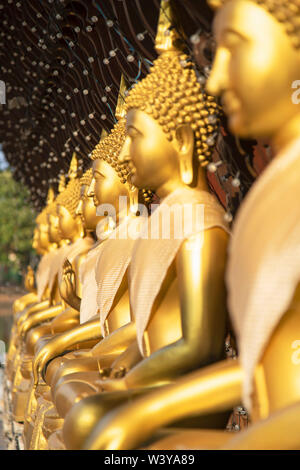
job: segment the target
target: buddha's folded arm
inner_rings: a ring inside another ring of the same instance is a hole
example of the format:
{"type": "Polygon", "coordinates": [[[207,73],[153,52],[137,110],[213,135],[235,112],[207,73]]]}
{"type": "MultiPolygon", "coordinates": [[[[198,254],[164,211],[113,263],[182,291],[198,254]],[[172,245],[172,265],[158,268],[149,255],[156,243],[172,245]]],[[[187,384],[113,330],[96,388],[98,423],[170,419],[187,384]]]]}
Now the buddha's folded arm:
{"type": "Polygon", "coordinates": [[[106,415],[97,426],[85,444],[85,449],[133,449],[138,447],[158,429],[184,417],[195,415],[206,415],[211,413],[229,410],[241,403],[243,372],[237,360],[226,360],[187,375],[174,383],[158,389],[136,400],[132,403],[121,407],[106,415]]]}
{"type": "Polygon", "coordinates": [[[39,374],[50,360],[62,353],[76,344],[84,341],[96,339],[101,339],[101,334],[99,318],[98,320],[93,320],[72,329],[55,337],[36,354],[33,363],[33,374],[35,383],[38,383],[39,374]]]}

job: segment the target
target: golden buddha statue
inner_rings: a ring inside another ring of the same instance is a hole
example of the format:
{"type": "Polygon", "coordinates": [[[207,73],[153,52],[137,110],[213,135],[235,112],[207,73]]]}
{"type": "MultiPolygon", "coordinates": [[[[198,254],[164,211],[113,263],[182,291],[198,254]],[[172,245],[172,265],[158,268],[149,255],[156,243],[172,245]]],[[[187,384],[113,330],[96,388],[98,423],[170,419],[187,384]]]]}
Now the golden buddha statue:
{"type": "MultiPolygon", "coordinates": [[[[87,196],[87,189],[89,185],[91,177],[91,170],[88,170],[80,180],[80,186],[79,201],[75,212],[76,218],[80,216],[85,235],[85,248],[76,255],[73,262],[75,273],[79,273],[81,264],[83,263],[89,248],[93,244],[94,240],[91,235],[95,230],[97,219],[94,206],[87,196]],[[82,207],[84,207],[85,218],[83,216],[82,207]]],[[[66,259],[62,267],[61,281],[59,285],[59,291],[61,298],[73,309],[69,309],[56,317],[48,327],[47,333],[53,334],[64,331],[79,323],[79,312],[78,301],[80,301],[79,295],[81,294],[81,284],[77,283],[74,291],[69,292],[66,282],[66,270],[65,265],[72,266],[70,262],[66,259]]],[[[59,218],[53,214],[49,213],[50,231],[53,238],[59,236],[60,230],[59,218]]],[[[28,345],[31,341],[33,347],[38,338],[39,333],[46,333],[45,326],[32,330],[29,334],[27,340],[28,345]]],[[[53,212],[57,209],[53,207],[53,212]]]]}
{"type": "MultiPolygon", "coordinates": [[[[51,304],[50,308],[39,311],[26,317],[19,325],[19,332],[21,337],[26,335],[26,343],[23,356],[20,361],[20,369],[24,372],[15,377],[13,388],[13,408],[18,409],[18,413],[14,413],[22,422],[24,418],[25,405],[30,388],[30,377],[34,348],[37,347],[39,339],[47,334],[53,334],[58,333],[79,324],[79,313],[74,308],[70,307],[65,308],[65,304],[64,300],[59,301],[60,297],[54,297],[53,291],[57,290],[54,282],[54,286],[50,287],[51,291],[51,304]],[[33,328],[33,327],[43,323],[39,328],[33,328]],[[26,334],[30,329],[30,334],[26,334]]],[[[95,242],[89,233],[85,234],[80,217],[76,212],[80,194],[80,189],[79,180],[77,174],[77,162],[75,156],[73,156],[69,173],[70,180],[65,190],[59,194],[55,202],[56,209],[59,221],[59,231],[62,238],[72,242],[68,245],[64,245],[57,251],[51,267],[54,271],[54,275],[58,278],[57,283],[58,287],[60,283],[60,272],[64,258],[68,258],[72,262],[74,262],[74,269],[78,271],[80,263],[80,256],[83,256],[95,242]]],[[[53,271],[51,277],[54,278],[53,271]]]]}
{"type": "Polygon", "coordinates": [[[280,0],[209,0],[210,5],[218,8],[214,23],[217,48],[213,67],[207,86],[208,92],[221,97],[232,132],[243,137],[259,137],[269,140],[276,155],[251,189],[241,207],[233,230],[227,274],[227,282],[229,293],[229,308],[238,341],[239,359],[224,361],[184,377],[174,384],[154,392],[130,405],[116,410],[101,423],[86,443],[84,448],[101,449],[122,449],[135,448],[143,444],[159,429],[181,418],[195,414],[206,415],[215,411],[229,409],[243,402],[250,413],[251,425],[245,430],[236,434],[199,429],[191,433],[182,432],[151,444],[151,449],[265,449],[288,450],[300,448],[299,430],[300,400],[299,380],[300,280],[298,248],[300,235],[299,219],[300,131],[300,111],[292,101],[293,83],[299,78],[300,62],[300,4],[299,0],[284,1],[280,0]]]}
{"type": "MultiPolygon", "coordinates": [[[[66,310],[49,323],[49,322],[30,331],[27,338],[27,351],[33,359],[34,350],[39,349],[53,338],[59,333],[76,328],[79,324],[80,297],[82,288],[79,273],[81,268],[85,261],[88,251],[83,251],[77,255],[72,264],[66,259],[63,266],[61,280],[59,288],[61,296],[71,308],[66,310]],[[71,287],[68,279],[70,270],[75,278],[79,278],[71,287]]],[[[90,184],[92,175],[90,169],[80,178],[80,198],[75,211],[76,215],[81,218],[85,234],[89,236],[92,242],[95,241],[87,234],[92,234],[95,230],[99,217],[96,216],[96,210],[92,198],[88,196],[88,188],[90,184]]],[[[37,410],[37,401],[42,402],[47,395],[49,389],[42,379],[37,388],[31,386],[31,392],[28,398],[24,429],[24,439],[28,449],[37,410]]],[[[90,328],[88,328],[89,334],[89,341],[86,342],[85,347],[91,347],[94,343],[90,328]]],[[[100,337],[100,325],[98,320],[97,325],[97,333],[94,338],[100,337]]],[[[75,349],[77,346],[76,341],[72,345],[75,349]]],[[[71,344],[68,349],[72,349],[71,344]]]]}
{"type": "MultiPolygon", "coordinates": [[[[16,365],[19,361],[21,343],[18,329],[18,325],[31,314],[49,306],[48,292],[45,291],[44,279],[48,277],[49,271],[49,263],[56,249],[56,243],[51,240],[48,235],[47,214],[49,207],[47,204],[45,209],[40,213],[36,220],[37,226],[34,231],[33,246],[39,254],[43,255],[36,272],[37,295],[35,293],[35,301],[26,305],[28,307],[15,313],[13,323],[7,358],[6,371],[6,376],[8,380],[13,381],[15,372],[18,369],[16,365]]],[[[48,196],[48,203],[52,201],[48,196]]]]}
{"type": "MultiPolygon", "coordinates": [[[[25,279],[25,288],[29,293],[16,300],[13,305],[13,312],[16,313],[25,309],[27,305],[37,302],[37,296],[38,294],[34,285],[35,278],[34,276],[34,272],[30,266],[28,266],[28,270],[25,279]]],[[[35,228],[34,233],[32,247],[36,250],[38,254],[45,254],[45,250],[39,248],[38,239],[39,235],[38,228],[35,228]]],[[[55,196],[54,191],[52,187],[50,187],[48,193],[47,198],[47,202],[46,207],[53,203],[55,196]]],[[[41,215],[37,217],[37,222],[43,218],[43,214],[39,214],[41,215]]]]}
{"type": "MultiPolygon", "coordinates": [[[[40,297],[37,285],[37,290],[34,286],[35,277],[32,269],[29,265],[25,281],[25,287],[30,293],[15,301],[13,307],[14,314],[23,310],[30,304],[36,303],[40,297]]],[[[47,211],[49,207],[53,202],[55,198],[54,188],[50,187],[47,196],[46,207],[36,219],[37,224],[42,224],[46,217],[47,211]]],[[[34,229],[34,234],[33,238],[32,247],[36,250],[38,254],[43,255],[48,252],[48,247],[44,249],[40,247],[38,242],[39,238],[39,231],[38,226],[34,229]]],[[[46,263],[41,261],[38,267],[36,275],[37,278],[36,281],[38,285],[39,270],[40,272],[46,263]]],[[[45,256],[44,257],[41,259],[45,259],[45,256]]]]}
{"type": "MultiPolygon", "coordinates": [[[[53,263],[56,251],[58,247],[67,243],[67,240],[63,240],[58,233],[57,229],[52,229],[53,225],[49,218],[49,214],[53,214],[54,209],[56,213],[56,205],[54,199],[54,193],[51,187],[50,187],[47,198],[47,202],[46,206],[36,220],[38,225],[34,233],[33,246],[42,247],[40,253],[44,255],[40,262],[36,273],[37,293],[38,299],[30,308],[25,311],[20,313],[16,318],[15,324],[19,325],[32,314],[48,307],[51,303],[55,303],[53,294],[51,298],[52,282],[48,283],[50,275],[51,267],[53,263]]],[[[59,193],[61,193],[64,189],[63,178],[60,178],[59,193]]]]}
{"type": "MultiPolygon", "coordinates": [[[[123,96],[126,86],[123,78],[121,79],[120,91],[116,111],[116,116],[119,121],[109,136],[103,131],[100,141],[92,154],[92,160],[94,160],[94,167],[93,171],[95,175],[87,192],[90,201],[94,199],[94,205],[92,210],[96,211],[96,206],[100,204],[100,200],[105,200],[107,204],[117,207],[119,196],[128,196],[128,190],[124,185],[128,171],[124,165],[118,164],[117,157],[124,140],[124,135],[123,96]],[[101,171],[101,167],[106,175],[105,186],[103,183],[103,177],[101,171]]],[[[110,219],[105,217],[99,225],[97,232],[100,238],[95,245],[95,249],[91,250],[82,271],[82,278],[86,286],[83,293],[82,299],[80,299],[73,294],[75,277],[73,272],[70,266],[66,265],[65,275],[66,289],[68,289],[73,297],[73,302],[77,303],[77,307],[80,312],[80,320],[83,324],[97,313],[96,294],[92,289],[96,290],[94,270],[98,255],[102,252],[102,246],[99,251],[99,244],[109,236],[114,226],[118,224],[126,214],[126,207],[123,214],[116,213],[116,219],[111,228],[109,223],[104,222],[110,219]],[[88,292],[89,283],[91,286],[90,292],[88,292]]],[[[75,331],[70,332],[70,338],[68,332],[58,340],[55,340],[47,345],[47,349],[43,349],[35,359],[34,368],[36,378],[39,373],[50,360],[72,346],[75,335],[75,331]]],[[[81,331],[85,338],[86,333],[84,325],[82,331],[80,328],[76,329],[76,339],[80,339],[81,331]]],[[[56,369],[52,364],[49,369],[56,369]]],[[[103,219],[103,214],[99,219],[103,219]]]]}
{"type": "MultiPolygon", "coordinates": [[[[17,338],[16,331],[16,320],[18,312],[23,311],[30,303],[30,305],[34,304],[37,300],[37,292],[35,286],[35,279],[34,272],[29,265],[25,279],[25,288],[30,292],[14,302],[13,307],[13,311],[14,315],[13,324],[10,337],[9,348],[6,360],[6,378],[10,377],[11,373],[11,366],[14,357],[16,353],[16,342],[17,338]]],[[[34,229],[34,233],[32,246],[36,250],[39,255],[44,253],[40,247],[38,242],[39,240],[39,232],[37,227],[34,229]]]]}
{"type": "MultiPolygon", "coordinates": [[[[24,280],[24,286],[28,293],[19,298],[14,301],[13,306],[13,313],[15,314],[19,311],[23,310],[28,304],[34,303],[37,299],[37,295],[35,285],[35,281],[34,272],[30,266],[28,266],[26,274],[24,280]]],[[[35,250],[37,247],[37,241],[38,233],[36,228],[34,234],[32,246],[35,250]]]]}
{"type": "MultiPolygon", "coordinates": [[[[178,37],[170,22],[171,15],[169,3],[163,2],[159,23],[156,46],[160,56],[155,62],[148,76],[133,88],[126,99],[127,119],[127,136],[119,159],[131,165],[131,182],[138,187],[155,191],[162,203],[152,214],[135,244],[130,266],[130,282],[129,286],[131,314],[136,324],[136,341],[113,363],[110,377],[97,380],[97,386],[103,393],[83,399],[71,409],[65,419],[63,434],[66,447],[72,449],[79,448],[94,425],[108,409],[137,395],[148,393],[150,389],[171,383],[184,374],[198,367],[212,363],[224,357],[224,342],[226,331],[226,317],[224,275],[228,237],[228,231],[223,210],[209,190],[203,168],[209,163],[215,142],[218,122],[218,107],[213,97],[207,95],[198,80],[189,57],[181,51],[178,37]],[[192,209],[199,205],[204,206],[204,218],[198,226],[192,214],[187,218],[188,230],[180,236],[175,236],[175,216],[170,225],[171,232],[168,239],[163,238],[160,224],[165,210],[174,209],[175,204],[181,210],[185,204],[192,209]],[[145,236],[153,230],[160,235],[156,238],[145,236]]],[[[57,383],[55,393],[57,398],[71,392],[70,378],[66,377],[64,383],[57,383]]],[[[225,425],[226,416],[221,415],[211,418],[215,426],[225,425]]]]}
{"type": "MultiPolygon", "coordinates": [[[[98,326],[98,337],[102,329],[104,339],[92,350],[73,355],[68,354],[51,362],[44,375],[46,382],[50,385],[54,403],[58,405],[59,416],[50,406],[48,402],[43,404],[46,413],[42,417],[45,421],[44,430],[44,439],[39,431],[41,423],[37,422],[35,426],[34,435],[30,448],[44,447],[50,431],[54,431],[60,416],[64,417],[66,412],[78,398],[98,391],[95,385],[95,378],[99,378],[98,364],[100,359],[101,367],[106,367],[135,339],[135,325],[130,323],[129,302],[127,287],[127,267],[134,241],[120,238],[115,233],[119,230],[131,227],[136,219],[133,202],[137,193],[132,186],[127,183],[127,176],[130,170],[125,165],[118,162],[118,156],[125,137],[125,131],[124,120],[117,108],[119,120],[110,135],[99,143],[92,155],[94,162],[93,168],[94,178],[89,193],[94,198],[96,207],[103,200],[102,207],[110,206],[116,208],[116,218],[111,230],[111,222],[109,217],[100,222],[102,229],[97,228],[97,234],[101,236],[102,243],[90,251],[83,273],[90,285],[86,292],[83,288],[80,310],[83,322],[89,320],[88,309],[96,313],[99,307],[93,309],[93,297],[97,298],[97,293],[93,291],[93,280],[89,273],[95,278],[95,267],[99,264],[99,272],[98,285],[104,286],[109,284],[107,288],[102,288],[100,307],[106,317],[100,330],[99,315],[97,321],[84,323],[81,327],[76,328],[54,339],[39,351],[34,361],[35,376],[49,360],[72,346],[75,340],[80,341],[92,332],[91,325],[98,326]],[[79,384],[73,392],[65,397],[55,399],[55,384],[63,377],[79,371],[79,384]]],[[[44,412],[40,408],[40,416],[44,412]]],[[[69,268],[68,274],[73,275],[69,268]]],[[[72,291],[72,281],[69,286],[72,291]]]]}
{"type": "Polygon", "coordinates": [[[80,218],[76,213],[76,209],[80,195],[80,189],[76,155],[74,154],[70,165],[69,176],[70,180],[64,191],[59,194],[55,202],[55,205],[58,217],[60,235],[62,239],[70,241],[68,245],[63,245],[57,252],[57,256],[53,263],[54,274],[50,273],[52,280],[52,284],[50,287],[51,302],[53,306],[47,310],[39,311],[38,314],[25,318],[19,326],[19,331],[22,337],[26,334],[29,329],[42,322],[55,317],[64,310],[65,306],[64,302],[62,302],[59,290],[59,286],[61,278],[61,272],[63,261],[67,258],[73,261],[79,254],[87,251],[93,243],[93,239],[89,235],[85,236],[84,229],[80,218]]]}
{"type": "MultiPolygon", "coordinates": [[[[50,303],[45,294],[44,299],[42,299],[23,311],[16,314],[11,336],[6,372],[7,377],[11,384],[13,407],[13,412],[14,416],[17,421],[22,421],[22,409],[24,408],[26,399],[24,394],[20,393],[18,399],[17,397],[19,388],[23,380],[23,375],[21,370],[25,352],[24,349],[24,343],[19,331],[19,327],[24,317],[38,315],[39,313],[39,309],[48,307],[50,303]]],[[[44,261],[54,254],[56,246],[50,242],[48,234],[46,215],[44,212],[43,219],[39,218],[39,226],[38,230],[39,234],[39,245],[44,251],[44,256],[41,261],[39,267],[40,268],[44,261]]],[[[38,291],[40,286],[40,277],[37,272],[37,277],[38,291]]]]}

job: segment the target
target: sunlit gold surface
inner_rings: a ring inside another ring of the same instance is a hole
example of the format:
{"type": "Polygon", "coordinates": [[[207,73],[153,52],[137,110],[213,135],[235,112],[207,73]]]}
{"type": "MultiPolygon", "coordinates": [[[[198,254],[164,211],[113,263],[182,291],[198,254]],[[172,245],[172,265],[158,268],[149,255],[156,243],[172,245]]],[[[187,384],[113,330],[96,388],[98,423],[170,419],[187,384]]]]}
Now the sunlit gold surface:
{"type": "MultiPolygon", "coordinates": [[[[155,300],[144,336],[147,352],[144,358],[137,355],[137,349],[134,344],[129,347],[129,370],[123,369],[123,374],[108,377],[98,381],[98,386],[105,392],[111,392],[81,400],[67,415],[64,426],[64,437],[67,448],[76,448],[83,443],[83,436],[87,436],[95,422],[110,408],[146,392],[153,388],[172,382],[186,372],[213,362],[222,358],[226,326],[224,274],[228,237],[223,229],[213,228],[200,235],[195,235],[192,241],[183,242],[173,262],[169,268],[155,300]],[[79,430],[69,434],[70,428],[79,430]]],[[[185,124],[178,124],[176,119],[171,119],[171,108],[167,110],[166,123],[173,123],[169,127],[161,125],[155,118],[155,110],[147,107],[147,99],[142,84],[128,96],[127,115],[127,137],[119,159],[132,167],[131,180],[137,187],[152,189],[162,200],[178,188],[184,188],[186,184],[208,192],[205,176],[197,158],[194,130],[197,125],[192,116],[185,124]]],[[[158,63],[153,76],[164,73],[162,67],[163,60],[158,63]]],[[[171,51],[176,55],[171,59],[178,65],[177,51],[171,51]]],[[[179,72],[176,67],[174,73],[174,83],[179,72]]],[[[136,411],[133,405],[132,416],[136,417],[136,411]]],[[[163,51],[169,53],[170,43],[163,51]]],[[[153,87],[157,86],[153,77],[153,87]]],[[[117,360],[122,365],[121,358],[117,360]]],[[[202,158],[208,158],[208,154],[202,158]]]]}
{"type": "MultiPolygon", "coordinates": [[[[102,201],[104,200],[118,208],[119,195],[128,195],[128,189],[120,180],[118,175],[106,162],[102,162],[100,167],[96,160],[94,167],[95,184],[91,190],[82,192],[84,196],[82,203],[78,205],[76,212],[88,226],[90,230],[95,228],[96,224],[94,219],[95,207],[89,202],[97,196],[102,201]]],[[[84,382],[83,392],[85,397],[89,393],[97,391],[93,386],[94,378],[99,377],[99,359],[84,352],[78,356],[76,355],[66,361],[53,361],[49,368],[50,375],[46,373],[46,380],[52,383],[52,395],[55,400],[55,384],[71,373],[80,371],[84,375],[86,371],[96,371],[89,373],[92,382],[84,382]]],[[[73,329],[50,342],[38,352],[35,358],[33,368],[36,379],[46,363],[58,354],[79,343],[83,343],[86,339],[93,340],[93,334],[88,328],[89,322],[76,329],[73,329]]],[[[127,288],[127,279],[125,275],[114,301],[111,312],[108,317],[106,335],[130,321],[127,288]]],[[[63,297],[75,306],[76,301],[80,307],[79,291],[74,287],[78,285],[77,276],[70,265],[66,263],[64,268],[63,281],[63,297]]],[[[72,396],[76,402],[82,394],[75,385],[61,402],[57,409],[65,415],[64,409],[72,396]]],[[[48,412],[44,416],[44,432],[54,421],[48,412]]],[[[108,362],[102,361],[106,367],[110,365],[116,354],[113,349],[109,353],[110,358],[108,362]]],[[[100,338],[100,324],[96,320],[96,336],[100,338]]],[[[121,352],[118,348],[117,353],[121,352]]]]}
{"type": "MultiPolygon", "coordinates": [[[[300,56],[281,24],[264,9],[250,1],[239,0],[225,2],[225,6],[219,11],[215,20],[215,33],[218,47],[213,69],[207,87],[210,93],[221,95],[231,130],[242,137],[263,137],[272,140],[277,151],[299,135],[299,110],[291,101],[291,84],[298,78],[300,56]]],[[[299,364],[292,360],[292,346],[299,331],[299,288],[289,310],[282,318],[266,348],[256,371],[255,380],[254,409],[252,418],[258,422],[226,443],[212,439],[217,448],[238,449],[299,449],[299,404],[299,364]]],[[[133,448],[142,443],[154,432],[152,425],[154,415],[156,420],[155,429],[172,421],[174,410],[177,418],[186,407],[186,416],[191,412],[209,413],[216,397],[220,398],[217,406],[235,406],[241,399],[242,372],[236,361],[233,367],[236,371],[236,386],[234,386],[232,363],[216,365],[216,370],[209,369],[185,378],[165,389],[167,395],[164,401],[164,390],[159,390],[131,405],[115,411],[104,425],[100,424],[86,444],[86,448],[118,449],[133,448]],[[138,424],[138,406],[141,406],[143,417],[141,425],[138,424]],[[221,381],[216,381],[219,367],[222,372],[221,381]],[[147,403],[151,412],[151,420],[147,418],[147,403]],[[198,395],[197,384],[203,387],[198,395]],[[135,429],[130,429],[130,423],[134,423],[135,429]],[[193,393],[187,398],[184,393],[193,393]],[[129,442],[133,435],[136,440],[129,442]],[[229,389],[224,394],[224,387],[229,389]],[[159,410],[155,415],[153,409],[159,410]]],[[[167,438],[168,448],[191,448],[187,435],[180,434],[173,438],[167,438]]],[[[192,448],[212,448],[208,439],[199,431],[198,440],[193,439],[192,448]]],[[[151,448],[163,448],[165,441],[152,444],[151,448]]],[[[291,2],[296,9],[298,2],[291,2]]]]}
{"type": "MultiPolygon", "coordinates": [[[[39,225],[39,245],[41,245],[46,249],[47,243],[51,245],[52,240],[69,240],[74,243],[79,237],[84,236],[83,226],[80,217],[75,214],[74,205],[78,205],[79,192],[75,190],[74,185],[77,181],[72,178],[66,189],[59,195],[57,199],[60,203],[58,209],[58,204],[51,205],[45,209],[46,213],[42,219],[43,225],[39,225]],[[58,219],[52,214],[57,211],[58,219]],[[45,216],[49,210],[49,217],[45,216]]],[[[31,312],[21,316],[18,321],[18,331],[21,344],[28,331],[38,325],[48,322],[48,329],[44,324],[31,335],[27,347],[32,350],[36,346],[31,343],[39,338],[44,334],[52,334],[62,331],[70,326],[70,315],[68,312],[64,315],[65,304],[61,299],[58,288],[58,283],[56,282],[51,293],[50,308],[42,310],[37,308],[35,312],[31,312]],[[49,322],[55,318],[55,322],[51,326],[49,322]]],[[[24,420],[25,406],[30,389],[30,376],[23,376],[22,373],[22,361],[27,363],[31,369],[31,361],[27,351],[27,356],[19,355],[18,360],[18,365],[14,379],[13,392],[13,408],[19,411],[15,413],[19,420],[24,420]]],[[[73,313],[71,323],[74,327],[73,319],[77,316],[77,324],[78,322],[78,313],[73,313]]],[[[23,347],[24,352],[27,350],[23,347]]]]}
{"type": "MultiPolygon", "coordinates": [[[[298,78],[300,56],[281,24],[262,8],[250,1],[227,1],[215,19],[215,32],[218,45],[214,66],[207,87],[210,93],[221,95],[232,131],[243,137],[266,137],[272,140],[277,150],[299,135],[299,111],[291,100],[291,83],[298,78]]],[[[226,361],[182,379],[143,398],[110,414],[103,424],[99,424],[84,447],[91,449],[123,449],[134,448],[144,442],[160,427],[180,417],[199,412],[203,414],[237,405],[241,400],[241,387],[243,372],[236,361],[226,361]],[[149,408],[149,419],[147,419],[147,404],[149,408]]],[[[295,438],[299,422],[292,418],[292,410],[297,413],[298,407],[288,408],[299,400],[298,367],[291,359],[291,347],[299,330],[299,300],[297,291],[290,309],[283,317],[272,337],[257,368],[253,419],[270,417],[226,443],[217,435],[206,435],[201,443],[201,431],[198,436],[199,442],[193,438],[192,448],[205,448],[220,447],[245,449],[252,448],[263,448],[265,430],[267,448],[299,448],[299,439],[295,438]],[[284,446],[280,441],[281,426],[288,427],[288,418],[293,429],[287,431],[291,438],[284,439],[284,446]]],[[[137,149],[141,150],[145,129],[136,125],[137,112],[132,119],[129,112],[129,136],[133,142],[131,157],[136,168],[135,183],[139,183],[139,156],[137,149]]],[[[180,434],[173,439],[167,437],[168,448],[185,447],[191,448],[186,435],[180,434]]],[[[65,422],[66,431],[72,422],[76,421],[65,422]]],[[[158,443],[156,448],[162,448],[163,444],[158,443]]],[[[78,423],[82,417],[78,411],[78,423]]],[[[150,172],[145,171],[145,176],[149,177],[150,172]]],[[[145,151],[151,146],[144,145],[145,151]]],[[[83,407],[83,401],[77,408],[83,407]]],[[[185,287],[181,281],[180,288],[185,287]]]]}
{"type": "MultiPolygon", "coordinates": [[[[105,338],[104,342],[109,344],[109,351],[107,355],[102,351],[106,348],[101,348],[102,341],[94,348],[91,359],[85,356],[65,363],[57,370],[51,383],[52,387],[52,396],[60,415],[64,416],[73,404],[81,398],[99,390],[94,384],[96,379],[100,377],[99,370],[94,373],[95,363],[100,368],[109,368],[112,362],[126,347],[133,340],[134,336],[130,335],[130,328],[120,328],[130,322],[129,307],[129,302],[127,288],[127,276],[125,275],[119,288],[106,322],[105,338]],[[114,341],[110,342],[110,334],[118,329],[120,341],[114,346],[114,341]]],[[[95,182],[93,194],[97,204],[99,200],[109,203],[118,208],[119,200],[119,196],[128,196],[128,189],[120,180],[116,172],[105,161],[95,160],[93,168],[95,182]]],[[[117,224],[119,221],[119,212],[117,212],[117,224]]],[[[64,337],[72,336],[72,331],[64,337]]],[[[84,329],[84,324],[81,328],[82,333],[84,329]]]]}

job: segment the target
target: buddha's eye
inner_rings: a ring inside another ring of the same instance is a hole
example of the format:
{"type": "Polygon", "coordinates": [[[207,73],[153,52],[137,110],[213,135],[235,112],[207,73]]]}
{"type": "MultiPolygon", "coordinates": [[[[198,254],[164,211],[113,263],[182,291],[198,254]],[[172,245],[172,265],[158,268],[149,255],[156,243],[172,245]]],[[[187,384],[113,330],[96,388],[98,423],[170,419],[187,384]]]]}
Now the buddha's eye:
{"type": "Polygon", "coordinates": [[[237,33],[233,31],[226,31],[226,32],[223,39],[223,43],[226,48],[232,50],[235,48],[244,41],[242,37],[237,33]]]}
{"type": "Polygon", "coordinates": [[[102,179],[106,178],[105,177],[104,175],[97,171],[95,171],[94,176],[95,181],[102,179]]]}
{"type": "Polygon", "coordinates": [[[131,138],[132,139],[133,139],[139,136],[140,135],[141,135],[139,131],[133,127],[131,125],[127,130],[127,136],[131,138]]]}

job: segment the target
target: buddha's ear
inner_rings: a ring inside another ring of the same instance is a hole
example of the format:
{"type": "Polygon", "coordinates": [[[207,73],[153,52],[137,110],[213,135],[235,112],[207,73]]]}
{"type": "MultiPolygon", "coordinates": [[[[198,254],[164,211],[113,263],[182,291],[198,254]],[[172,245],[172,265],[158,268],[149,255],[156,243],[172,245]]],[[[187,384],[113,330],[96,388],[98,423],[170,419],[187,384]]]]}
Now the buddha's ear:
{"type": "Polygon", "coordinates": [[[194,134],[192,129],[189,124],[185,124],[177,127],[175,134],[175,142],[176,149],[178,153],[179,159],[179,164],[181,179],[184,184],[191,184],[193,180],[193,165],[194,143],[194,134]]]}

